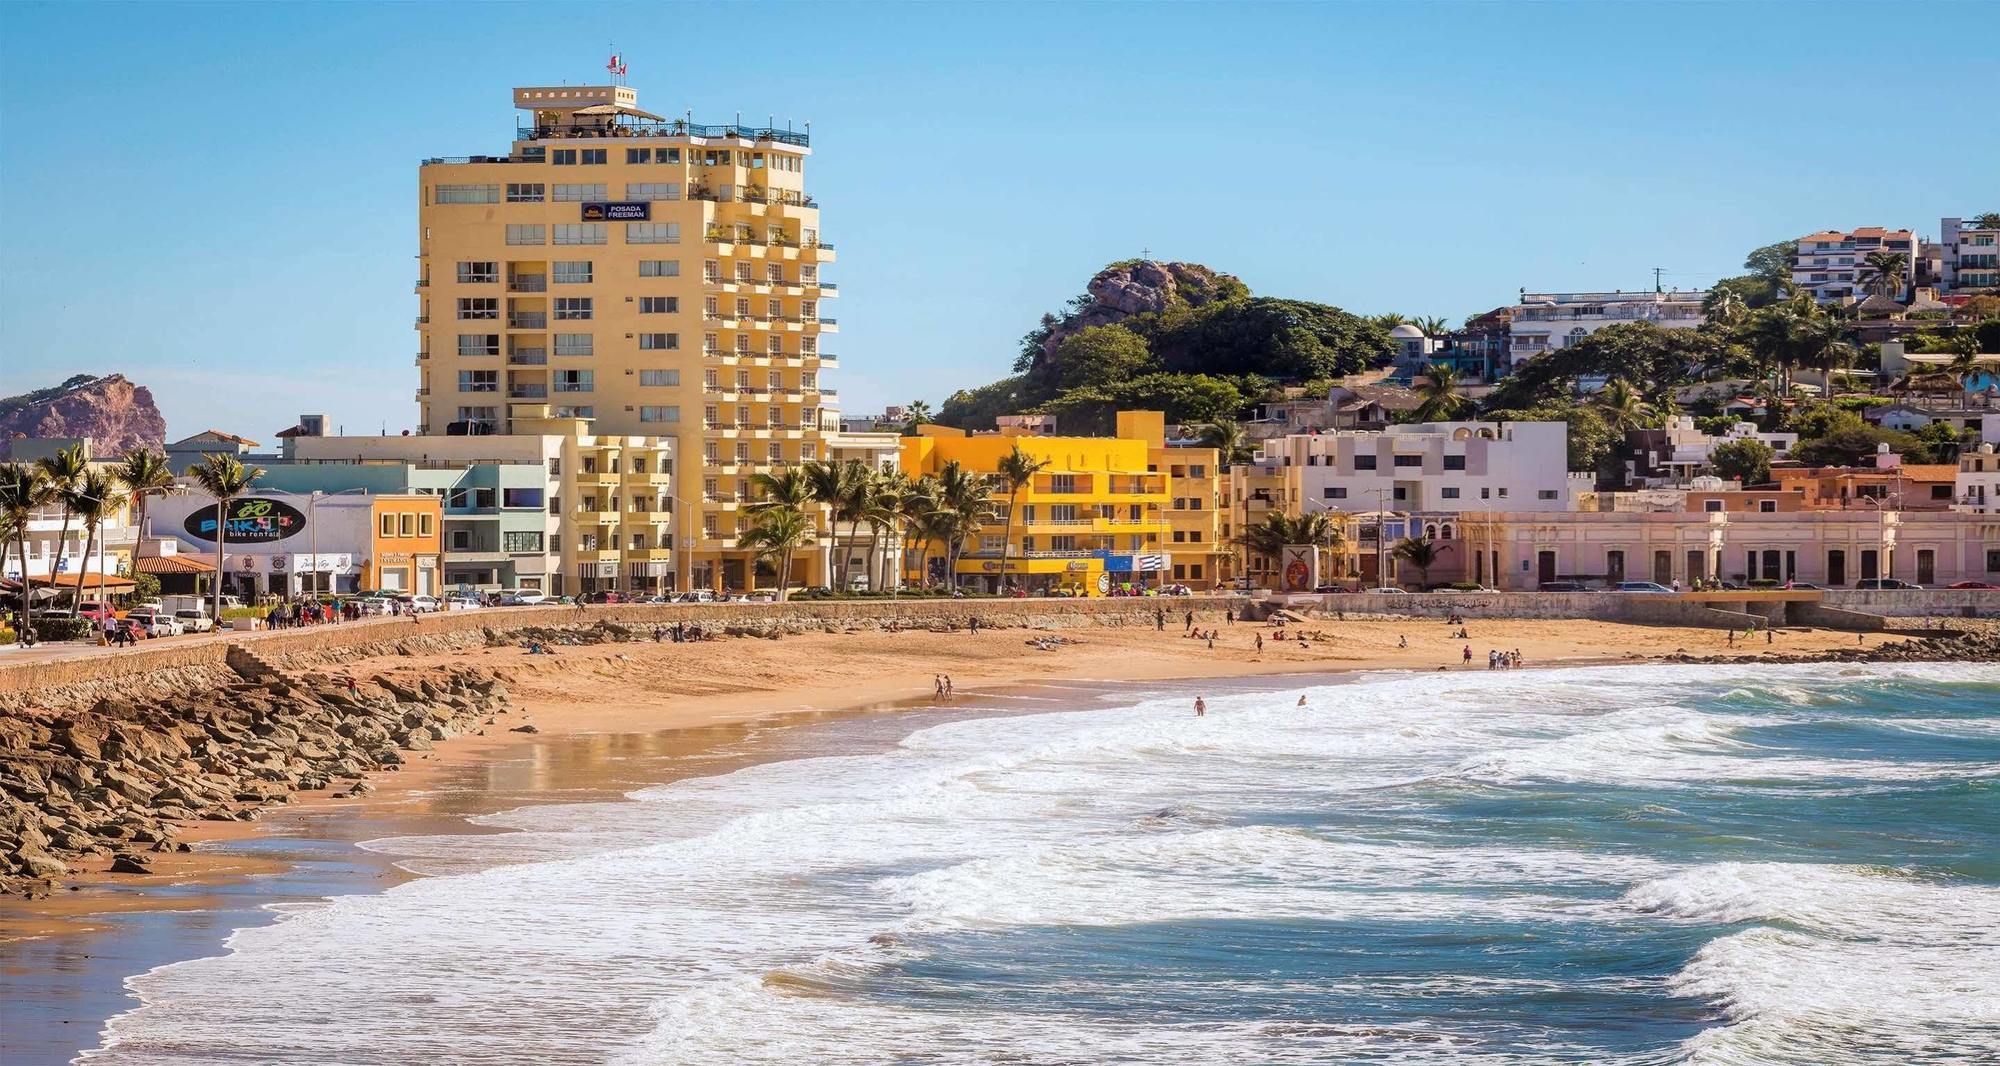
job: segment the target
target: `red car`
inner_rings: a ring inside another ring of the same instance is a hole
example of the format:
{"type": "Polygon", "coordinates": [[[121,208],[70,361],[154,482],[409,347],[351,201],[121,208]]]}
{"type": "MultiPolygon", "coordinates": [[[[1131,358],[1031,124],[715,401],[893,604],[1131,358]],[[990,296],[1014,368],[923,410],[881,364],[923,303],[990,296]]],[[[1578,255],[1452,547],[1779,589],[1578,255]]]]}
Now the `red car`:
{"type": "Polygon", "coordinates": [[[1960,590],[2000,590],[2000,585],[1974,580],[1967,580],[1948,585],[1947,589],[1960,590]]]}

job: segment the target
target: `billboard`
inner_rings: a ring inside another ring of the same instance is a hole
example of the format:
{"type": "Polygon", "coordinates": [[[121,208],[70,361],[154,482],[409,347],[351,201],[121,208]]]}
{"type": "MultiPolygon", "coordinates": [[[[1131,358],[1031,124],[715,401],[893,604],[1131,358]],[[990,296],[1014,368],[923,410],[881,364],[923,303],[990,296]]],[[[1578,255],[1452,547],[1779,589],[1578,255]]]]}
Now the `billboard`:
{"type": "Polygon", "coordinates": [[[1319,551],[1314,545],[1286,545],[1281,547],[1280,560],[1280,576],[1282,591],[1290,593],[1310,593],[1320,584],[1319,551]]]}
{"type": "MultiPolygon", "coordinates": [[[[227,507],[227,541],[231,544],[271,543],[291,537],[305,530],[305,517],[300,511],[278,500],[254,496],[231,500],[227,507]]],[[[188,515],[183,524],[184,531],[192,538],[212,543],[216,540],[217,524],[217,506],[211,505],[196,509],[188,515]]]]}

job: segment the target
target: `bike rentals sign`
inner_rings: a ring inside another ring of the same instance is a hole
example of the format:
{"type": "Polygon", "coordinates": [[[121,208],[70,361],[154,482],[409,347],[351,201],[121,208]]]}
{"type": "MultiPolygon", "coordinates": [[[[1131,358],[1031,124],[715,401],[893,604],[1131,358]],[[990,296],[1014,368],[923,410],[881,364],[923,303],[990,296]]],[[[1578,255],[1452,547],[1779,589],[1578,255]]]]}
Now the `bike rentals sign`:
{"type": "MultiPolygon", "coordinates": [[[[305,517],[300,511],[278,500],[259,497],[247,497],[230,501],[227,506],[226,529],[227,541],[232,544],[269,543],[284,540],[305,530],[305,517]]],[[[199,540],[214,542],[217,538],[217,506],[209,506],[195,510],[185,519],[184,528],[189,535],[199,540]]]]}

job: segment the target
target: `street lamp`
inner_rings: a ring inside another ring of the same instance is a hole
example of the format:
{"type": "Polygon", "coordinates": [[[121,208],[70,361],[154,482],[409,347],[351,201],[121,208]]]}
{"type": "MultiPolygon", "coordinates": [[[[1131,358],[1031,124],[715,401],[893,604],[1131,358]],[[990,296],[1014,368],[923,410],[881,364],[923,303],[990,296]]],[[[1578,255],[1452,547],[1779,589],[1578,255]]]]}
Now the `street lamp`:
{"type": "Polygon", "coordinates": [[[1878,583],[1887,580],[1891,575],[1891,560],[1886,537],[1886,510],[1882,498],[1863,496],[1861,500],[1876,510],[1878,517],[1878,558],[1877,577],[1878,583]]]}

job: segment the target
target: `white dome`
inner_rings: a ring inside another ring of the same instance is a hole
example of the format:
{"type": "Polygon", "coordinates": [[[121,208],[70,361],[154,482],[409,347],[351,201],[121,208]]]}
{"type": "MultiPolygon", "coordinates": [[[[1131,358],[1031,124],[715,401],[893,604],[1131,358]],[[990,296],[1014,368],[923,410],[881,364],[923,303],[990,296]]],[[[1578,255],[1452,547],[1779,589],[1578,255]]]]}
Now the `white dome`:
{"type": "Polygon", "coordinates": [[[1407,323],[1394,326],[1390,331],[1390,336],[1396,338],[1410,339],[1421,338],[1425,336],[1424,332],[1419,328],[1407,323]]]}

